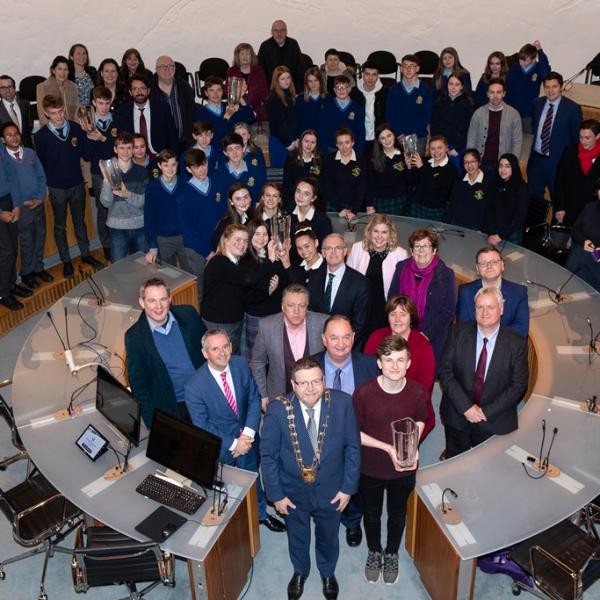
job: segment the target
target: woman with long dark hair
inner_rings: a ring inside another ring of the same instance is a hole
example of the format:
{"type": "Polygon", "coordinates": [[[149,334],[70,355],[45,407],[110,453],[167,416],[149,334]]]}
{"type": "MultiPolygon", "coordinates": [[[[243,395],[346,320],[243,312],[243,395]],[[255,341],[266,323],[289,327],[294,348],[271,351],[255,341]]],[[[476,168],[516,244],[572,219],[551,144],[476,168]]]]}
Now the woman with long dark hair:
{"type": "Polygon", "coordinates": [[[228,199],[227,210],[217,225],[211,239],[211,243],[214,251],[219,246],[219,242],[226,227],[231,224],[237,224],[246,225],[254,216],[254,212],[250,190],[246,184],[238,183],[230,186],[228,193],[228,199]]]}
{"type": "Polygon", "coordinates": [[[106,87],[110,90],[112,96],[111,105],[111,112],[115,112],[128,98],[128,92],[120,78],[119,71],[119,66],[116,60],[112,58],[105,58],[100,64],[98,70],[98,85],[102,85],[106,87]]]}
{"type": "Polygon", "coordinates": [[[80,43],[71,46],[68,54],[69,62],[69,79],[77,85],[80,105],[85,106],[90,104],[92,90],[96,84],[97,80],[97,70],[89,64],[89,54],[86,46],[80,43]]]}
{"type": "Polygon", "coordinates": [[[477,85],[475,92],[475,107],[478,108],[488,103],[487,91],[490,80],[495,79],[499,79],[506,81],[509,69],[507,60],[504,54],[499,51],[493,51],[488,57],[485,69],[477,85]]]}
{"type": "Polygon", "coordinates": [[[319,127],[321,111],[323,110],[324,103],[327,96],[327,90],[320,69],[316,66],[311,66],[305,72],[303,93],[298,94],[295,105],[297,130],[299,133],[309,129],[315,130],[319,127]]]}
{"type": "Polygon", "coordinates": [[[294,208],[294,194],[297,181],[302,178],[309,177],[316,178],[318,181],[322,172],[322,160],[318,148],[318,135],[316,129],[307,129],[301,133],[299,140],[298,146],[293,152],[289,153],[284,166],[283,181],[284,206],[290,213],[294,208]]]}
{"type": "Polygon", "coordinates": [[[47,124],[48,120],[44,112],[42,104],[43,100],[46,95],[52,95],[61,97],[64,101],[65,115],[65,119],[77,121],[77,110],[80,105],[79,100],[79,92],[77,86],[73,81],[69,80],[69,62],[67,58],[61,55],[57,55],[53,60],[50,66],[50,76],[44,81],[38,84],[36,88],[36,97],[38,117],[41,125],[47,124]]]}
{"type": "Polygon", "coordinates": [[[297,134],[295,104],[296,94],[292,76],[288,67],[280,65],[276,67],[273,73],[269,95],[266,101],[266,108],[269,124],[269,154],[271,167],[283,167],[288,153],[297,147],[297,134]]]}

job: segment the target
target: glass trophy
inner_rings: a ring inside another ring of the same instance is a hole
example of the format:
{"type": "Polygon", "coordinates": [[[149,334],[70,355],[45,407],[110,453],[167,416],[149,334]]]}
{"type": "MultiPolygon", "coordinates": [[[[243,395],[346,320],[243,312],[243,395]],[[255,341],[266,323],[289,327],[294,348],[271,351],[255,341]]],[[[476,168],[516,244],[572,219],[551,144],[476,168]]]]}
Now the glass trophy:
{"type": "Polygon", "coordinates": [[[417,135],[415,134],[410,134],[408,135],[401,136],[401,141],[403,148],[405,156],[405,160],[410,160],[414,154],[418,154],[417,135]]]}
{"type": "Polygon", "coordinates": [[[417,452],[419,439],[419,429],[413,419],[408,417],[399,420],[393,421],[391,425],[394,446],[400,465],[404,468],[415,466],[417,452]]]}
{"type": "Polygon", "coordinates": [[[242,92],[244,79],[240,77],[235,76],[231,76],[227,78],[227,103],[235,106],[239,105],[242,96],[242,92]]]}
{"type": "Polygon", "coordinates": [[[274,240],[281,250],[285,250],[289,246],[291,226],[291,216],[275,216],[270,219],[271,239],[274,240]]]}
{"type": "Polygon", "coordinates": [[[116,158],[112,158],[107,160],[101,160],[99,163],[102,173],[106,181],[110,183],[112,189],[115,190],[121,189],[123,182],[123,173],[120,168],[116,158]]]}
{"type": "Polygon", "coordinates": [[[77,110],[77,115],[78,121],[83,130],[86,134],[94,132],[97,128],[95,118],[95,112],[93,106],[80,106],[77,110]]]}

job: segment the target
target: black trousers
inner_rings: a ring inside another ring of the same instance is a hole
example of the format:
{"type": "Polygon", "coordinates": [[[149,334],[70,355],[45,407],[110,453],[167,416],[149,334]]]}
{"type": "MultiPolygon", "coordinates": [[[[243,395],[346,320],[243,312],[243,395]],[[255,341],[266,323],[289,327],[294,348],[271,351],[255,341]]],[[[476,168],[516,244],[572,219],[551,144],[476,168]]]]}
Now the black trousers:
{"type": "Polygon", "coordinates": [[[381,538],[381,520],[384,491],[387,492],[387,541],[385,553],[397,553],[399,549],[403,531],[405,526],[407,500],[415,486],[416,472],[412,472],[409,476],[386,480],[370,477],[361,473],[360,480],[360,491],[363,502],[363,522],[369,551],[382,552],[381,538]]]}
{"type": "MultiPolygon", "coordinates": [[[[16,261],[18,245],[18,223],[6,223],[0,220],[0,297],[8,297],[11,293],[11,289],[16,281],[16,261]]],[[[7,197],[10,201],[9,196],[0,200],[6,200],[7,197]]],[[[8,207],[2,210],[10,210],[8,207]]]]}
{"type": "Polygon", "coordinates": [[[478,445],[490,438],[493,434],[483,432],[478,424],[471,424],[469,423],[468,429],[458,429],[445,425],[446,451],[446,458],[450,458],[466,451],[473,447],[478,445]]]}

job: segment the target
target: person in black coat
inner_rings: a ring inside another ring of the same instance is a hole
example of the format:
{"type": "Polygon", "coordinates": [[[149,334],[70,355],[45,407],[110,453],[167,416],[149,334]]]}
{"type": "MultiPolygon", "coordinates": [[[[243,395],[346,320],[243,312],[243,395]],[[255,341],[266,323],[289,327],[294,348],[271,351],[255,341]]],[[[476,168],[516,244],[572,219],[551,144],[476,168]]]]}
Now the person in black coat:
{"type": "Polygon", "coordinates": [[[22,144],[27,147],[32,148],[32,121],[28,102],[17,97],[16,92],[15,80],[9,75],[0,76],[0,125],[9,122],[14,122],[14,118],[10,113],[12,108],[16,115],[18,121],[16,124],[21,132],[22,144]]]}
{"type": "Polygon", "coordinates": [[[271,167],[282,167],[287,157],[287,153],[297,148],[295,99],[296,95],[291,73],[287,67],[279,66],[274,69],[271,84],[271,90],[265,104],[269,123],[269,154],[271,167]]]}

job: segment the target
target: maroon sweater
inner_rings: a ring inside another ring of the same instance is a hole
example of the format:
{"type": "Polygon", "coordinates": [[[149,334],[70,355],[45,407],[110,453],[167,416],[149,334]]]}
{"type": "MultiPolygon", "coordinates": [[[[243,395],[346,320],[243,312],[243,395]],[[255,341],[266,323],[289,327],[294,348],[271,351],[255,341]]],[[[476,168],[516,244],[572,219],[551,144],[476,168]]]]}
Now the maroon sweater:
{"type": "MultiPolygon", "coordinates": [[[[415,421],[425,422],[427,417],[426,392],[419,383],[407,379],[405,387],[399,394],[389,394],[382,390],[377,381],[377,376],[364,382],[355,389],[353,396],[354,407],[360,431],[385,443],[393,444],[391,422],[407,417],[411,418],[415,421]]],[[[368,447],[361,445],[361,473],[370,477],[382,479],[393,479],[410,475],[412,471],[399,472],[395,470],[391,459],[388,454],[379,449],[368,447]]]]}

